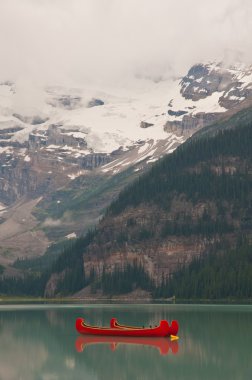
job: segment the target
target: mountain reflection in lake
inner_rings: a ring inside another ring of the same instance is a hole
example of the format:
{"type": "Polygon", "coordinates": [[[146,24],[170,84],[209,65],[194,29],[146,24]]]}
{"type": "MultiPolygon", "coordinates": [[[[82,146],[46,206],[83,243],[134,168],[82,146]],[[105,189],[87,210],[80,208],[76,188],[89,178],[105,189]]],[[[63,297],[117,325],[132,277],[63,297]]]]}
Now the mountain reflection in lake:
{"type": "Polygon", "coordinates": [[[103,379],[101,380],[152,379],[158,380],[170,378],[181,379],[250,379],[252,372],[252,352],[251,348],[252,334],[252,307],[246,306],[143,305],[84,305],[80,307],[73,305],[59,306],[32,306],[0,306],[0,380],[56,380],[103,379]],[[120,338],[81,336],[75,330],[75,318],[83,315],[89,324],[108,325],[111,317],[115,316],[120,323],[136,325],[155,325],[162,319],[178,319],[180,324],[179,341],[173,342],[165,338],[120,338]]]}

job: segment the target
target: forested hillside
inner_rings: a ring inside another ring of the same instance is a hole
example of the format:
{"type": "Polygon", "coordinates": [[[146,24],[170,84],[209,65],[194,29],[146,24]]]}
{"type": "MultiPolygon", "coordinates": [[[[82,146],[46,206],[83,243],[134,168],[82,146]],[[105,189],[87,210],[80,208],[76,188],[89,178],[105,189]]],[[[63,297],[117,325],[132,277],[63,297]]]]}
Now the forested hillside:
{"type": "Polygon", "coordinates": [[[111,205],[94,233],[92,241],[85,250],[84,257],[87,284],[89,279],[93,283],[92,290],[102,289],[105,293],[112,294],[123,288],[129,291],[137,287],[148,289],[158,288],[156,295],[178,293],[170,283],[170,292],[165,286],[165,294],[160,291],[161,284],[167,283],[167,279],[175,278],[174,274],[188,268],[188,264],[199,258],[204,261],[208,255],[229,252],[244,235],[250,238],[252,229],[252,126],[251,109],[248,109],[217,125],[207,128],[207,132],[198,134],[180,147],[172,154],[159,161],[151,170],[125,189],[111,205]],[[134,267],[135,260],[141,263],[140,267],[145,271],[146,276],[135,275],[135,282],[132,278],[130,267],[134,267]]]}
{"type": "Polygon", "coordinates": [[[173,153],[156,163],[148,173],[142,176],[124,190],[108,209],[105,216],[96,229],[84,239],[78,240],[71,248],[67,248],[48,272],[48,280],[45,286],[46,295],[63,294],[72,294],[81,288],[89,285],[89,292],[96,294],[112,294],[131,291],[139,287],[147,290],[157,297],[175,295],[182,297],[198,297],[215,298],[232,296],[247,297],[251,296],[250,271],[251,254],[250,241],[252,234],[252,127],[251,108],[225,122],[208,128],[207,133],[201,133],[190,139],[173,153]],[[238,275],[234,274],[231,269],[234,264],[239,268],[238,275]],[[240,282],[236,292],[233,292],[232,283],[240,282]],[[246,241],[245,248],[241,248],[239,241],[246,241]],[[222,278],[226,274],[226,283],[222,278]]]}
{"type": "Polygon", "coordinates": [[[252,299],[252,246],[245,242],[232,250],[225,250],[222,252],[211,252],[204,256],[195,259],[187,266],[182,268],[171,277],[163,280],[160,286],[155,289],[154,294],[155,297],[169,297],[174,294],[181,299],[235,299],[252,299]]]}
{"type": "Polygon", "coordinates": [[[251,186],[252,180],[250,168],[252,155],[252,121],[251,126],[241,127],[234,130],[228,130],[220,131],[214,138],[208,137],[196,140],[192,140],[173,153],[173,155],[164,159],[147,173],[140,178],[119,195],[118,199],[112,203],[107,213],[108,216],[116,216],[128,207],[136,207],[141,203],[155,204],[169,211],[174,196],[183,195],[195,204],[200,201],[208,200],[212,200],[216,202],[233,201],[242,202],[243,207],[247,205],[247,202],[251,201],[251,186]]]}

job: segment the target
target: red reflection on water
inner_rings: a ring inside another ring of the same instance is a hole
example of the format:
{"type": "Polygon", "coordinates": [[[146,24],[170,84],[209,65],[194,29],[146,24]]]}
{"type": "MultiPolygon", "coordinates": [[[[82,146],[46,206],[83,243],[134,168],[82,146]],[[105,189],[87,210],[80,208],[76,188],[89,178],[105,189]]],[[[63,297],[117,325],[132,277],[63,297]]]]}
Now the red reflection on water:
{"type": "Polygon", "coordinates": [[[115,351],[118,345],[121,344],[137,345],[150,346],[158,349],[161,356],[162,355],[168,355],[169,352],[175,355],[179,352],[179,346],[178,341],[172,341],[168,338],[157,338],[149,337],[151,338],[143,337],[126,337],[102,336],[84,335],[80,336],[76,339],[75,346],[77,352],[83,352],[84,348],[89,345],[94,344],[98,344],[105,343],[109,344],[112,351],[115,351]]]}

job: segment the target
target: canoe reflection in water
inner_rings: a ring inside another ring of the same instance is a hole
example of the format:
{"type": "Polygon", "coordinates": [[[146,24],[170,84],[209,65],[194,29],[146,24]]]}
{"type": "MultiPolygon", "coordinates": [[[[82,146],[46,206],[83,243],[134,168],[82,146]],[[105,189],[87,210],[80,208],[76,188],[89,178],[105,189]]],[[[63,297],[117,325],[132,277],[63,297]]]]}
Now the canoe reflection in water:
{"type": "Polygon", "coordinates": [[[160,355],[168,355],[169,352],[175,355],[179,352],[179,346],[178,341],[171,341],[167,338],[137,337],[126,337],[104,336],[100,336],[87,335],[83,336],[79,336],[76,340],[75,344],[77,352],[83,352],[84,348],[89,345],[94,344],[98,344],[105,343],[110,344],[110,350],[115,351],[118,345],[123,344],[148,346],[156,348],[159,350],[160,355]]]}

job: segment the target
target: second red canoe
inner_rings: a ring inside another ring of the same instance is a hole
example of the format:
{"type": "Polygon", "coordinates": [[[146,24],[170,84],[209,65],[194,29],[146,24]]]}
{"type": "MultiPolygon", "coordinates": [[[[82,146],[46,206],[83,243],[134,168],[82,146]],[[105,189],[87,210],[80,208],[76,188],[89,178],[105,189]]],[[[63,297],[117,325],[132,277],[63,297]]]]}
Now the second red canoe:
{"type": "Polygon", "coordinates": [[[167,337],[172,335],[176,336],[178,331],[179,326],[177,321],[172,321],[171,325],[165,320],[160,320],[159,326],[146,328],[144,327],[136,327],[130,326],[120,325],[115,318],[112,318],[111,323],[111,327],[105,327],[91,326],[85,323],[84,318],[77,318],[76,323],[76,328],[79,333],[84,334],[98,335],[107,336],[120,336],[143,337],[167,337]]]}

